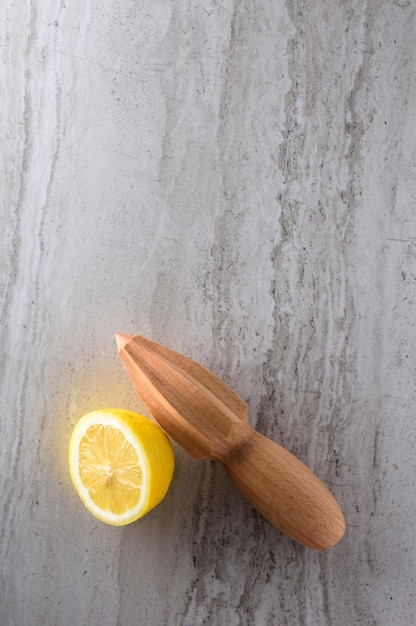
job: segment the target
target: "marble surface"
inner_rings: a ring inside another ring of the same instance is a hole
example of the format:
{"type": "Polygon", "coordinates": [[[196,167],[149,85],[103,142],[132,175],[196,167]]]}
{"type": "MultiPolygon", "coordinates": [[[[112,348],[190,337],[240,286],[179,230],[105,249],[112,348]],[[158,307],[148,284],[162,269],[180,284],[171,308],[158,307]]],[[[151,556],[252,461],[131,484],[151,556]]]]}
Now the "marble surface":
{"type": "Polygon", "coordinates": [[[158,0],[49,0],[21,2],[3,0],[0,5],[1,253],[0,290],[0,478],[2,505],[0,532],[0,623],[4,626],[186,626],[213,625],[410,626],[415,623],[416,317],[416,4],[410,0],[343,0],[178,1],[158,0]],[[315,471],[338,498],[348,520],[346,536],[325,554],[299,546],[271,526],[242,498],[221,467],[210,461],[195,462],[176,446],[176,469],[172,486],[164,502],[141,521],[120,530],[97,522],[82,506],[69,481],[66,447],[74,424],[82,413],[108,405],[145,411],[117,357],[114,332],[140,333],[186,354],[212,369],[249,403],[251,424],[292,451],[315,471]]]}

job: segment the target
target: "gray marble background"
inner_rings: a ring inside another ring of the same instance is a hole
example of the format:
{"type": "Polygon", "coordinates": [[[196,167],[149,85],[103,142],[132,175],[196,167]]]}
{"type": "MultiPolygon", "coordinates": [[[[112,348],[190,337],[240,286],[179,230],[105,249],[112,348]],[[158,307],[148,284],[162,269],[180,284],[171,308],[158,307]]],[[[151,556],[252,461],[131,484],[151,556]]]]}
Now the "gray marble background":
{"type": "Polygon", "coordinates": [[[416,349],[416,3],[412,0],[281,0],[81,0],[2,0],[0,7],[0,232],[1,242],[0,297],[0,479],[2,503],[0,533],[0,622],[2,626],[188,626],[211,625],[410,626],[416,623],[415,453],[416,349]],[[348,532],[338,546],[323,554],[301,547],[280,534],[247,504],[218,464],[194,461],[176,446],[176,469],[171,489],[162,504],[142,520],[121,530],[99,523],[83,507],[69,480],[66,449],[72,428],[81,414],[108,405],[145,411],[117,356],[114,332],[141,333],[189,355],[221,376],[249,403],[251,424],[295,453],[329,485],[345,512],[348,532]]]}

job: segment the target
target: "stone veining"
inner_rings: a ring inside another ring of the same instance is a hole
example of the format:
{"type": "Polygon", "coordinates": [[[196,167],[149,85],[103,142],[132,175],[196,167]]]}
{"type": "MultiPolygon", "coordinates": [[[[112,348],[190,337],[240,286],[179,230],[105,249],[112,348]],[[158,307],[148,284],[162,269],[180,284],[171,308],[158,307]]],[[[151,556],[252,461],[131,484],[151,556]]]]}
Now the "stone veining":
{"type": "Polygon", "coordinates": [[[414,5],[404,2],[337,2],[325,6],[315,0],[247,2],[92,2],[51,0],[22,9],[8,0],[0,5],[0,70],[6,85],[0,107],[3,154],[0,176],[2,262],[0,269],[1,406],[0,481],[2,492],[0,622],[8,625],[73,624],[74,605],[79,625],[171,624],[272,625],[356,623],[411,626],[414,620],[414,429],[416,228],[414,210],[416,163],[414,5]],[[328,485],[342,504],[347,518],[347,535],[336,549],[320,554],[304,549],[279,535],[243,500],[219,465],[194,461],[177,449],[177,469],[169,496],[149,517],[123,530],[107,528],[79,510],[66,471],[66,443],[78,415],[105,404],[144,410],[118,363],[113,332],[140,332],[183,352],[214,370],[249,403],[251,423],[301,457],[328,485]]]}

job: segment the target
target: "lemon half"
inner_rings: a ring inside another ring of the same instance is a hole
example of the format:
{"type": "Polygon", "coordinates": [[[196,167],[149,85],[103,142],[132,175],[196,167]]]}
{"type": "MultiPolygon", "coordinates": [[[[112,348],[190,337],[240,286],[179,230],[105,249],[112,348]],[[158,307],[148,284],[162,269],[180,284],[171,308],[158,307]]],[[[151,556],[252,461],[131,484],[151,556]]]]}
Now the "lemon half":
{"type": "Polygon", "coordinates": [[[109,524],[119,526],[131,523],[143,516],[160,503],[166,494],[172,479],[174,468],[174,454],[172,446],[168,438],[159,426],[144,416],[122,409],[103,409],[86,414],[80,418],[73,431],[69,446],[69,466],[71,478],[77,492],[87,509],[97,518],[109,524]]]}

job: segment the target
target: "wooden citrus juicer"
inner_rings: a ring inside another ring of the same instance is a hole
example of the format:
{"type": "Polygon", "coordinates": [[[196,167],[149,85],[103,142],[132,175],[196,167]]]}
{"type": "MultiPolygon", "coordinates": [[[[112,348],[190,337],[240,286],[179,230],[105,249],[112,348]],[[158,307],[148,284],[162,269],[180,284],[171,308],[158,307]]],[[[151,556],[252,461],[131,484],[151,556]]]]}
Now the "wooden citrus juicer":
{"type": "Polygon", "coordinates": [[[167,433],[195,459],[214,459],[220,462],[247,499],[266,519],[290,537],[311,548],[325,550],[337,543],[345,531],[344,517],[336,501],[323,483],[301,462],[284,448],[254,430],[248,423],[248,408],[245,402],[214,374],[189,358],[157,343],[136,335],[116,334],[119,355],[137,391],[153,416],[167,433]]]}

